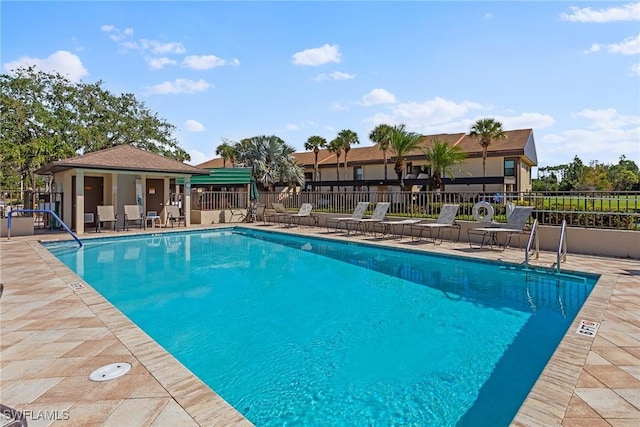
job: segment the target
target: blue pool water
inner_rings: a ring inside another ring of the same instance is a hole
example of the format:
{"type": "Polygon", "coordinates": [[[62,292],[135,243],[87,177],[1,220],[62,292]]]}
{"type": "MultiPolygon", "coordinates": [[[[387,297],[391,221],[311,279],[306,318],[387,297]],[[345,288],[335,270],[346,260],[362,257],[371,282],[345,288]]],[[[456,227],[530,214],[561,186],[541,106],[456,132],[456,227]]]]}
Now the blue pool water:
{"type": "Polygon", "coordinates": [[[508,425],[596,282],[597,276],[556,275],[546,271],[528,271],[492,263],[302,237],[240,229],[87,240],[79,250],[71,242],[45,244],[48,249],[256,425],[367,426],[373,425],[494,426],[508,425]]]}

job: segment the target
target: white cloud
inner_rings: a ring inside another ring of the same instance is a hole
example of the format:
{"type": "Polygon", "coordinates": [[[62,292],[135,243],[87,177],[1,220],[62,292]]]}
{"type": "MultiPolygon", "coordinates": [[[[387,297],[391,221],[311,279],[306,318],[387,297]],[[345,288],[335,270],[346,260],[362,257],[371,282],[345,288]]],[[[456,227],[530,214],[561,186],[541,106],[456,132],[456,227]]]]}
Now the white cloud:
{"type": "Polygon", "coordinates": [[[290,123],[285,126],[286,131],[295,131],[312,128],[318,127],[318,123],[314,121],[304,121],[306,122],[294,123],[290,123]]]}
{"type": "Polygon", "coordinates": [[[632,116],[626,116],[620,115],[616,109],[612,108],[596,110],[586,109],[576,113],[572,116],[585,118],[591,122],[588,128],[598,129],[620,128],[625,126],[636,125],[640,122],[640,117],[632,116]]]}
{"type": "Polygon", "coordinates": [[[586,119],[586,126],[567,130],[562,132],[544,135],[537,140],[538,150],[541,159],[549,159],[546,164],[557,164],[569,162],[577,155],[584,163],[594,160],[604,163],[616,163],[623,154],[628,158],[640,163],[640,116],[626,116],[621,114],[614,108],[598,110],[583,110],[574,114],[573,117],[586,119]]]}
{"type": "Polygon", "coordinates": [[[142,39],[140,42],[140,46],[145,50],[150,50],[152,53],[161,55],[170,54],[183,54],[186,50],[182,44],[177,42],[172,42],[164,43],[159,41],[153,40],[142,39]]]}
{"type": "Polygon", "coordinates": [[[599,44],[592,44],[591,48],[585,51],[585,54],[596,52],[599,52],[602,48],[603,47],[599,44]]]}
{"type": "Polygon", "coordinates": [[[607,47],[608,52],[613,54],[632,55],[640,54],[640,34],[634,37],[629,37],[619,43],[613,44],[609,44],[607,47]]]}
{"type": "Polygon", "coordinates": [[[350,74],[342,72],[337,71],[330,73],[319,74],[312,79],[320,81],[327,80],[344,80],[353,79],[357,76],[354,74],[350,74]]]}
{"type": "Polygon", "coordinates": [[[20,68],[26,68],[30,66],[35,66],[37,70],[49,73],[58,73],[66,77],[73,82],[78,82],[83,77],[89,74],[78,56],[68,51],[61,50],[52,54],[48,57],[44,59],[38,58],[34,58],[25,56],[13,61],[4,64],[3,67],[6,72],[20,68]]]}
{"type": "Polygon", "coordinates": [[[191,160],[187,162],[189,164],[193,166],[201,164],[206,162],[210,160],[215,157],[213,153],[211,155],[207,155],[200,151],[193,149],[195,150],[188,150],[191,160]]]}
{"type": "Polygon", "coordinates": [[[556,121],[552,117],[547,114],[537,113],[522,113],[517,116],[504,116],[502,117],[498,116],[494,118],[503,124],[503,129],[526,129],[531,128],[535,130],[543,129],[553,125],[556,121]]]}
{"type": "Polygon", "coordinates": [[[151,58],[147,59],[148,66],[152,69],[160,69],[164,68],[165,65],[175,65],[176,61],[168,58],[166,57],[162,57],[158,58],[151,58]]]}
{"type": "Polygon", "coordinates": [[[559,164],[572,161],[576,155],[585,163],[595,160],[601,163],[610,164],[617,163],[621,155],[625,155],[629,159],[636,162],[640,161],[638,146],[640,139],[640,127],[629,129],[599,129],[595,130],[581,129],[574,129],[565,131],[558,134],[548,134],[536,140],[540,159],[547,159],[544,164],[559,164]]]}
{"type": "Polygon", "coordinates": [[[346,106],[339,104],[341,103],[335,102],[330,106],[330,110],[335,111],[347,111],[350,109],[348,108],[350,107],[346,106]]]}
{"type": "Polygon", "coordinates": [[[214,86],[202,79],[195,81],[187,79],[176,79],[173,81],[167,81],[147,88],[147,93],[156,94],[184,94],[201,92],[214,87],[214,86]]]}
{"type": "Polygon", "coordinates": [[[185,130],[189,132],[201,132],[205,131],[205,127],[199,122],[195,120],[189,119],[185,121],[185,130]]]}
{"type": "Polygon", "coordinates": [[[637,36],[633,36],[625,39],[619,43],[615,43],[606,45],[600,44],[593,44],[589,50],[585,51],[585,53],[591,53],[598,52],[604,49],[606,49],[608,53],[612,54],[633,55],[640,54],[640,34],[637,36]]]}
{"type": "Polygon", "coordinates": [[[574,7],[570,7],[571,13],[564,13],[560,15],[561,19],[566,21],[587,23],[591,22],[598,23],[603,23],[617,21],[636,21],[640,20],[640,3],[632,3],[621,6],[598,10],[594,10],[590,7],[582,8],[574,7]]]}
{"type": "Polygon", "coordinates": [[[185,57],[182,63],[182,67],[184,67],[199,70],[206,70],[226,65],[234,66],[238,66],[240,63],[238,59],[226,60],[218,57],[214,55],[205,55],[199,56],[194,55],[185,57]]]}
{"type": "Polygon", "coordinates": [[[468,112],[473,109],[482,109],[481,105],[477,103],[469,101],[465,101],[458,103],[438,97],[432,100],[420,103],[416,102],[408,102],[399,104],[393,108],[393,114],[403,122],[406,120],[416,121],[421,121],[425,120],[433,124],[451,121],[464,116],[468,112]]]}
{"type": "Polygon", "coordinates": [[[137,41],[132,39],[134,33],[133,29],[129,28],[121,30],[112,25],[102,25],[101,30],[109,35],[109,38],[118,43],[119,46],[126,51],[138,51],[149,52],[156,55],[179,54],[186,52],[186,50],[182,44],[178,42],[162,42],[157,40],[147,39],[141,39],[137,41]]]}
{"type": "Polygon", "coordinates": [[[396,96],[384,89],[376,88],[371,91],[363,96],[361,103],[362,105],[367,106],[382,104],[396,103],[396,96]]]}
{"type": "Polygon", "coordinates": [[[631,66],[631,70],[634,75],[640,76],[640,63],[636,63],[638,64],[634,64],[631,66]]]}
{"type": "Polygon", "coordinates": [[[493,13],[487,13],[482,17],[485,19],[491,19],[493,17],[493,13]]]}
{"type": "Polygon", "coordinates": [[[341,60],[341,54],[339,51],[338,45],[333,45],[325,44],[318,48],[305,49],[305,50],[298,52],[293,55],[292,63],[296,65],[312,66],[316,66],[331,62],[339,63],[341,60]]]}
{"type": "Polygon", "coordinates": [[[127,28],[121,31],[116,27],[112,25],[102,25],[100,30],[108,34],[109,34],[109,38],[117,42],[121,42],[124,40],[133,36],[133,29],[127,28]]]}

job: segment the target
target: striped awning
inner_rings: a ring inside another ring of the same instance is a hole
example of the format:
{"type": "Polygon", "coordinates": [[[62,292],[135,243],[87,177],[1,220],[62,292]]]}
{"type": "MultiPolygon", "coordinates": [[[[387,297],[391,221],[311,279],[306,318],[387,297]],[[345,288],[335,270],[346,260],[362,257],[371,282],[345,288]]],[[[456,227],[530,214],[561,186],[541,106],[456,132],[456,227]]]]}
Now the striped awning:
{"type": "MultiPolygon", "coordinates": [[[[244,184],[249,184],[251,177],[251,168],[215,168],[213,169],[208,169],[210,173],[207,175],[191,176],[191,185],[221,185],[244,184]]],[[[176,182],[180,185],[184,184],[184,178],[178,178],[176,182]]]]}

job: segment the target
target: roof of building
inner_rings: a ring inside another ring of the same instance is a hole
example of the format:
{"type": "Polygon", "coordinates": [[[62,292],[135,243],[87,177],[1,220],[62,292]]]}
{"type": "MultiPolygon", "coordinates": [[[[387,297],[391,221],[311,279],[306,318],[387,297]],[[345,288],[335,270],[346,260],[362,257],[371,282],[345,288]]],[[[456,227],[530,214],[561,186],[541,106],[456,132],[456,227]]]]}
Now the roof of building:
{"type": "MultiPolygon", "coordinates": [[[[506,139],[492,142],[488,151],[488,157],[502,156],[524,156],[532,166],[538,165],[532,129],[520,129],[518,130],[505,131],[506,139]]],[[[455,133],[453,134],[440,134],[426,135],[422,137],[422,147],[426,147],[434,140],[445,142],[451,145],[460,147],[462,151],[466,153],[468,158],[482,157],[482,149],[478,139],[463,133],[455,133]]],[[[364,146],[352,145],[347,156],[348,163],[353,165],[382,163],[384,155],[377,145],[364,146]]],[[[325,148],[318,151],[318,167],[336,166],[336,155],[325,148]]],[[[315,164],[315,153],[311,151],[293,153],[296,162],[302,166],[311,167],[315,164]]],[[[223,158],[215,158],[197,166],[201,168],[223,168],[223,158]]],[[[408,153],[406,159],[413,160],[424,158],[424,148],[420,148],[408,153]]],[[[388,163],[396,161],[391,149],[386,151],[388,163]]],[[[340,157],[340,162],[344,162],[344,150],[340,157]]]]}
{"type": "Polygon", "coordinates": [[[96,169],[103,170],[136,171],[162,173],[196,175],[208,175],[210,171],[199,168],[153,153],[125,144],[105,149],[50,163],[39,169],[36,173],[42,175],[55,173],[70,169],[96,169]]]}
{"type": "MultiPolygon", "coordinates": [[[[537,161],[532,129],[505,131],[506,139],[497,141],[493,141],[488,150],[488,157],[503,156],[525,156],[532,165],[536,165],[537,161]]],[[[411,152],[406,155],[407,159],[424,158],[424,148],[436,139],[454,146],[460,147],[462,151],[466,153],[468,158],[482,157],[482,149],[478,139],[463,133],[441,134],[426,135],[422,137],[422,147],[411,152]]],[[[380,163],[384,158],[383,153],[377,145],[364,147],[352,146],[349,151],[347,161],[352,164],[380,163]]],[[[324,167],[336,164],[336,155],[323,148],[319,153],[318,165],[324,167]]],[[[302,152],[293,154],[299,164],[306,166],[314,166],[314,152],[302,152]]],[[[392,162],[396,160],[392,150],[387,150],[387,161],[392,162]]],[[[344,162],[344,152],[340,156],[340,161],[344,162]]]]}

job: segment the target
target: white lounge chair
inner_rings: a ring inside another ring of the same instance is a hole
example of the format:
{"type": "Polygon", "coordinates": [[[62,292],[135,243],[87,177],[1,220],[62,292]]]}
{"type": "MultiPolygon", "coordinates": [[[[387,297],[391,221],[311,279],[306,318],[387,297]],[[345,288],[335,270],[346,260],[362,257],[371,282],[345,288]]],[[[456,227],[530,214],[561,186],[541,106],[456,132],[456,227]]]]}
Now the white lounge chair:
{"type": "Polygon", "coordinates": [[[273,202],[272,204],[271,202],[272,210],[265,210],[264,221],[265,225],[269,222],[283,221],[284,222],[286,221],[286,217],[290,215],[289,211],[286,208],[283,203],[273,202]]]}
{"type": "Polygon", "coordinates": [[[113,223],[113,230],[117,232],[117,215],[112,205],[108,205],[104,206],[97,206],[96,221],[96,231],[100,232],[103,227],[103,223],[113,223]]]}
{"type": "Polygon", "coordinates": [[[396,235],[396,226],[401,226],[400,230],[399,239],[402,240],[406,226],[407,228],[420,223],[425,220],[421,218],[410,218],[412,219],[407,219],[395,221],[381,221],[373,224],[373,228],[374,236],[379,238],[382,239],[389,235],[396,235]],[[376,236],[376,230],[380,230],[380,235],[376,236]]]}
{"type": "MultiPolygon", "coordinates": [[[[354,220],[349,222],[354,224],[354,234],[359,228],[362,233],[366,233],[370,224],[372,229],[374,223],[384,221],[388,210],[390,206],[390,202],[378,202],[371,217],[369,218],[354,219],[354,220]]],[[[347,231],[349,234],[349,229],[347,225],[347,231]]]]}
{"type": "Polygon", "coordinates": [[[295,222],[300,227],[300,221],[304,218],[312,218],[311,214],[314,206],[310,203],[303,203],[299,209],[298,213],[292,214],[288,214],[285,218],[289,223],[291,227],[295,222]]]}
{"type": "Polygon", "coordinates": [[[459,241],[461,226],[454,221],[459,208],[459,204],[443,204],[436,222],[428,223],[421,223],[414,226],[420,230],[417,236],[413,236],[412,241],[417,242],[422,239],[424,230],[428,230],[428,237],[431,238],[434,244],[438,244],[438,240],[442,243],[442,233],[447,230],[450,231],[450,236],[452,241],[459,241]],[[458,232],[456,239],[453,239],[453,231],[455,228],[458,232]],[[438,234],[434,235],[434,230],[436,230],[438,234]]]}
{"type": "Polygon", "coordinates": [[[139,228],[142,229],[144,224],[144,219],[140,212],[140,207],[137,205],[124,205],[124,218],[123,229],[128,230],[130,220],[131,221],[138,221],[139,228]]]}
{"type": "Polygon", "coordinates": [[[503,224],[493,224],[487,227],[472,228],[467,231],[470,248],[472,246],[472,236],[481,236],[480,249],[487,243],[493,248],[493,245],[502,246],[503,250],[510,245],[512,237],[516,236],[519,239],[524,233],[525,227],[533,209],[531,206],[516,206],[509,217],[507,223],[503,224]],[[503,245],[498,242],[500,234],[505,236],[503,245]]]}
{"type": "Polygon", "coordinates": [[[166,205],[164,209],[165,209],[166,218],[165,219],[165,226],[166,228],[168,223],[171,223],[172,229],[176,221],[179,227],[180,223],[186,226],[185,218],[183,214],[181,216],[179,207],[175,205],[166,205]]]}
{"type": "Polygon", "coordinates": [[[341,224],[345,224],[345,226],[348,230],[348,223],[354,220],[363,219],[364,215],[370,204],[370,202],[358,202],[350,217],[341,217],[327,218],[326,220],[327,232],[330,232],[330,224],[334,224],[334,231],[337,232],[341,224]]]}

